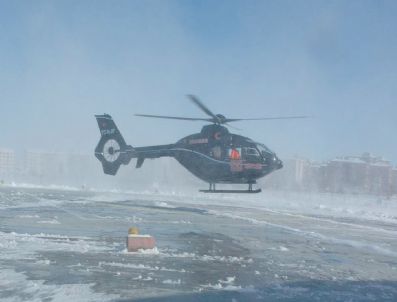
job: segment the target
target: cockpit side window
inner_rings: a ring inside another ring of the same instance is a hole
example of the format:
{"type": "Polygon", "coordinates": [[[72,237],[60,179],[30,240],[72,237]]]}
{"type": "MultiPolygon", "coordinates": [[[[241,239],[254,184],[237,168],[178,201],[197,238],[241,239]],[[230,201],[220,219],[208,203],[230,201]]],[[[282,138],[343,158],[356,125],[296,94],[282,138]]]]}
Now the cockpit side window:
{"type": "Polygon", "coordinates": [[[258,150],[254,147],[244,147],[243,150],[243,159],[249,162],[261,162],[262,158],[258,150]]]}

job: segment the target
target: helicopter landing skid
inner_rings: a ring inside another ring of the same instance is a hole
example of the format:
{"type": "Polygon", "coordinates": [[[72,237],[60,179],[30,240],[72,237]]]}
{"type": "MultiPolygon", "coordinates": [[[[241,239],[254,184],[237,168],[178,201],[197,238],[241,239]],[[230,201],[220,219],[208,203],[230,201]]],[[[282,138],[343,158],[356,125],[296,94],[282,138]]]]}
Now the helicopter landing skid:
{"type": "Polygon", "coordinates": [[[256,190],[199,190],[199,192],[208,193],[259,193],[263,190],[259,189],[254,189],[256,190]]]}
{"type": "Polygon", "coordinates": [[[215,185],[216,184],[210,184],[210,186],[209,190],[199,190],[199,192],[208,193],[259,193],[263,190],[259,189],[252,189],[252,184],[249,184],[249,186],[248,190],[216,190],[215,185]]]}

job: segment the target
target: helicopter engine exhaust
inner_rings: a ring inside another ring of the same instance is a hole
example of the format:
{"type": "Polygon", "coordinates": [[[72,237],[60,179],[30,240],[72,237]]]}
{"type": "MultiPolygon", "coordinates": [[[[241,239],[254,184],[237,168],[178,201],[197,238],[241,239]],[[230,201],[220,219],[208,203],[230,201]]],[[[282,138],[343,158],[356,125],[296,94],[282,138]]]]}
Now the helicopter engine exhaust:
{"type": "Polygon", "coordinates": [[[126,143],[111,116],[107,114],[102,115],[95,115],[101,135],[101,138],[95,150],[95,155],[102,164],[103,170],[105,174],[115,175],[121,165],[128,165],[130,161],[134,154],[134,148],[126,143]]]}

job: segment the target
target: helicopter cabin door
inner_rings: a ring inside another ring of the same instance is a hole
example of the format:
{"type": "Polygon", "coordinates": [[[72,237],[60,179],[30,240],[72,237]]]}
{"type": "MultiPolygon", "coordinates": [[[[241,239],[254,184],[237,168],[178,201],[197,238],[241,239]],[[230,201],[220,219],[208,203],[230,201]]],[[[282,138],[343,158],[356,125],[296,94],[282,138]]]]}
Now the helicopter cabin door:
{"type": "Polygon", "coordinates": [[[232,172],[239,172],[243,171],[243,161],[241,157],[242,152],[242,148],[240,147],[233,147],[228,149],[228,155],[230,162],[230,167],[232,172]]]}

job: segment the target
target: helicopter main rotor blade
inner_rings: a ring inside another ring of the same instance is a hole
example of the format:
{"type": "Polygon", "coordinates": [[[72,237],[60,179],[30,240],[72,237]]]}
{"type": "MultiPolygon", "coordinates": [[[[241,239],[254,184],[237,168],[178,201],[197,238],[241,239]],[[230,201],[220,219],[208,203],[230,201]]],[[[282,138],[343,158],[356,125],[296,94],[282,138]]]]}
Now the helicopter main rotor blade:
{"type": "Polygon", "coordinates": [[[273,120],[290,119],[297,119],[312,118],[312,116],[280,116],[278,117],[271,117],[255,118],[251,118],[233,119],[228,119],[230,118],[225,119],[225,121],[226,123],[238,121],[256,120],[273,120]]]}
{"type": "Polygon", "coordinates": [[[154,118],[171,119],[180,120],[197,121],[207,121],[212,122],[213,120],[214,119],[196,118],[181,117],[167,116],[153,115],[139,114],[135,114],[135,116],[145,117],[154,118]]]}
{"type": "Polygon", "coordinates": [[[204,112],[209,116],[211,116],[213,119],[210,121],[216,122],[220,122],[218,117],[207,108],[196,96],[190,94],[186,96],[194,103],[204,112]]]}
{"type": "Polygon", "coordinates": [[[235,127],[227,123],[224,123],[225,126],[232,129],[240,131],[242,131],[242,129],[240,128],[235,127]]]}

